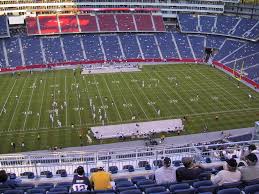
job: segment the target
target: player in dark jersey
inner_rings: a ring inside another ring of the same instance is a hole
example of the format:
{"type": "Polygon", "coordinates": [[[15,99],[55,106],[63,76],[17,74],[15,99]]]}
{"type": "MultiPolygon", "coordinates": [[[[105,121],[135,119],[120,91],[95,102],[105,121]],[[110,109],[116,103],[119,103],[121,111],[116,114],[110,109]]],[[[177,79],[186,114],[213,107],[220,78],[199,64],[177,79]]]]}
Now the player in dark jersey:
{"type": "Polygon", "coordinates": [[[89,180],[88,177],[85,176],[84,168],[81,166],[80,165],[77,169],[77,175],[74,176],[72,183],[73,184],[72,186],[72,190],[75,191],[80,191],[91,190],[91,185],[89,180]]]}

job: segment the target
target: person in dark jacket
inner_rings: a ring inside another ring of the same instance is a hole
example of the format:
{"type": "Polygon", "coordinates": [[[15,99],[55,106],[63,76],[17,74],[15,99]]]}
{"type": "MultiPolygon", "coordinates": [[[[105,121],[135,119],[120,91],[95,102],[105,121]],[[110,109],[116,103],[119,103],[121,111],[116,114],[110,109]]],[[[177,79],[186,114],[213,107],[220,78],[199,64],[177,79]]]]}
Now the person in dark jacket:
{"type": "Polygon", "coordinates": [[[9,179],[7,174],[5,170],[0,170],[0,186],[3,187],[9,187],[13,189],[15,189],[16,185],[17,187],[17,182],[14,180],[9,179]]]}
{"type": "Polygon", "coordinates": [[[77,169],[77,175],[74,176],[72,183],[73,184],[72,186],[72,190],[75,191],[80,191],[91,190],[91,185],[89,180],[87,176],[85,176],[84,168],[81,166],[80,165],[77,169]]]}

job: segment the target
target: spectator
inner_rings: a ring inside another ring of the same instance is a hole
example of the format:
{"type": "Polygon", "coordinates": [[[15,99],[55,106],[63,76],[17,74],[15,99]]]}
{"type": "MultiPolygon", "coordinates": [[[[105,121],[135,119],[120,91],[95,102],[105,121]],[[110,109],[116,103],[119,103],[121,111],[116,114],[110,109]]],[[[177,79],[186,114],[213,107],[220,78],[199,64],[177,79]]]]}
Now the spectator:
{"type": "Polygon", "coordinates": [[[94,190],[105,190],[110,189],[112,188],[111,181],[111,174],[105,171],[104,170],[104,166],[103,162],[99,161],[98,163],[97,161],[97,167],[98,171],[93,173],[91,176],[90,181],[93,186],[94,190]]]}
{"type": "Polygon", "coordinates": [[[182,162],[184,166],[185,167],[181,167],[176,170],[176,177],[178,182],[180,182],[186,180],[194,180],[198,178],[200,174],[204,171],[202,167],[203,166],[197,165],[199,164],[194,164],[193,159],[194,158],[188,157],[184,157],[182,158],[182,162]]]}
{"type": "Polygon", "coordinates": [[[211,181],[215,184],[218,184],[220,186],[223,184],[227,183],[231,183],[240,181],[241,179],[241,173],[238,169],[237,171],[237,163],[235,159],[233,157],[232,159],[226,160],[227,166],[226,165],[225,170],[221,170],[217,175],[211,177],[211,181]]]}
{"type": "Polygon", "coordinates": [[[167,157],[165,157],[163,162],[163,166],[155,171],[155,177],[157,184],[162,184],[167,183],[176,182],[176,170],[172,167],[171,166],[171,159],[167,157]]]}
{"type": "Polygon", "coordinates": [[[246,163],[249,165],[241,168],[240,167],[241,175],[241,179],[247,181],[257,179],[259,179],[259,167],[255,164],[258,162],[258,158],[257,157],[254,153],[251,153],[245,157],[246,163]]]}
{"type": "Polygon", "coordinates": [[[84,168],[81,166],[79,166],[76,171],[77,171],[77,175],[74,176],[72,183],[73,184],[72,186],[72,190],[75,191],[80,191],[91,190],[91,185],[89,180],[88,177],[85,176],[84,168]]]}
{"type": "MultiPolygon", "coordinates": [[[[259,151],[258,151],[256,146],[254,144],[250,144],[252,145],[249,145],[248,149],[250,154],[251,153],[252,153],[256,155],[258,160],[259,156],[259,151]]],[[[259,162],[258,161],[256,165],[259,166],[259,162]]]]}
{"type": "Polygon", "coordinates": [[[7,186],[7,187],[11,187],[13,189],[17,186],[17,182],[14,180],[9,179],[7,174],[5,170],[0,170],[0,185],[7,186]]]}

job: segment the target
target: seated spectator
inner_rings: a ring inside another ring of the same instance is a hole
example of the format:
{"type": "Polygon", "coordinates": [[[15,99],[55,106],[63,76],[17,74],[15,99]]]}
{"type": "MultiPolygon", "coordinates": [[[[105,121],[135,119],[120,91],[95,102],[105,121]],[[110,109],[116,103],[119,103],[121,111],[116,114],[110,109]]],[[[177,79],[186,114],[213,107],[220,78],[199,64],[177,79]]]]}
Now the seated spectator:
{"type": "Polygon", "coordinates": [[[0,185],[1,185],[13,188],[13,189],[18,185],[16,181],[12,179],[9,179],[7,174],[5,170],[0,170],[0,185]]]}
{"type": "Polygon", "coordinates": [[[73,184],[72,186],[72,190],[75,191],[80,191],[91,190],[91,185],[89,180],[88,177],[85,176],[84,168],[81,166],[80,165],[77,169],[77,175],[74,176],[72,183],[73,184]]]}
{"type": "Polygon", "coordinates": [[[181,167],[176,170],[176,178],[178,182],[184,181],[187,180],[193,180],[198,179],[199,175],[203,172],[204,172],[204,170],[201,165],[196,164],[193,162],[193,158],[189,157],[184,157],[182,158],[182,162],[184,166],[185,167],[181,167]]]}
{"type": "Polygon", "coordinates": [[[167,157],[165,157],[163,162],[163,166],[155,171],[155,177],[157,184],[161,184],[166,183],[176,182],[176,170],[172,167],[171,166],[171,159],[167,157]]]}
{"type": "MultiPolygon", "coordinates": [[[[249,145],[248,149],[250,154],[251,153],[252,153],[256,155],[258,159],[259,157],[259,151],[258,151],[256,146],[254,144],[250,144],[252,145],[249,145]]],[[[258,161],[256,165],[259,166],[259,162],[258,161]]]]}
{"type": "Polygon", "coordinates": [[[236,160],[232,158],[233,159],[226,160],[227,166],[226,165],[225,170],[221,170],[221,171],[217,173],[217,175],[211,177],[211,180],[213,183],[218,185],[221,186],[222,184],[229,183],[237,182],[241,180],[241,173],[238,169],[237,171],[237,164],[236,160]]]}
{"type": "Polygon", "coordinates": [[[93,173],[92,174],[90,180],[90,181],[93,186],[94,190],[105,190],[110,189],[112,188],[111,181],[111,174],[105,171],[104,170],[104,166],[103,162],[99,161],[98,163],[97,161],[97,167],[98,171],[93,173]]]}
{"type": "Polygon", "coordinates": [[[259,167],[255,164],[257,164],[258,160],[257,156],[253,153],[251,153],[245,157],[246,162],[248,166],[242,167],[240,169],[241,175],[241,179],[245,181],[253,180],[255,179],[259,179],[259,167]]]}

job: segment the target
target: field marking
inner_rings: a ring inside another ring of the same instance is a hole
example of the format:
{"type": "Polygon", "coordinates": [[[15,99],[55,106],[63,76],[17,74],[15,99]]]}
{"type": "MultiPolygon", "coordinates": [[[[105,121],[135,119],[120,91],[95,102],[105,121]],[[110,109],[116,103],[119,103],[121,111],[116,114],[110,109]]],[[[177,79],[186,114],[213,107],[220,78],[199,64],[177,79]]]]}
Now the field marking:
{"type": "MultiPolygon", "coordinates": [[[[159,87],[163,92],[169,99],[170,100],[172,100],[172,97],[171,96],[166,93],[168,92],[164,92],[166,91],[159,85],[161,84],[158,84],[159,87]]],[[[181,109],[178,108],[177,104],[174,105],[177,107],[178,111],[182,113],[181,109]]],[[[148,74],[148,76],[152,78],[152,77],[149,73],[145,72],[143,73],[148,74]]],[[[158,78],[159,81],[161,78],[158,78]]],[[[157,77],[156,74],[155,77],[157,77]]],[[[166,81],[165,80],[165,82],[166,82],[166,81]]],[[[170,112],[171,112],[171,111],[170,110],[170,112]]]]}
{"type": "Polygon", "coordinates": [[[1,116],[6,104],[7,103],[11,93],[12,93],[14,87],[16,83],[17,79],[15,79],[15,81],[6,99],[4,104],[0,113],[0,117],[1,116]]]}
{"type": "MultiPolygon", "coordinates": [[[[128,104],[127,100],[126,100],[124,95],[121,90],[121,88],[117,85],[119,84],[115,84],[119,90],[121,95],[122,95],[123,99],[126,104],[128,104]]],[[[130,110],[131,114],[132,117],[133,115],[133,113],[130,107],[131,106],[126,107],[130,110]]],[[[113,80],[115,81],[113,74],[111,74],[113,80]]]]}
{"type": "Polygon", "coordinates": [[[66,109],[66,127],[68,124],[68,109],[67,106],[68,108],[67,95],[67,75],[65,75],[65,95],[66,109]]]}
{"type": "Polygon", "coordinates": [[[118,109],[117,104],[114,99],[109,87],[106,80],[105,76],[102,76],[102,77],[104,80],[110,94],[110,96],[111,96],[114,103],[116,109],[119,115],[119,117],[122,123],[122,121],[123,121],[120,113],[118,109]]]}
{"type": "Polygon", "coordinates": [[[10,122],[7,130],[9,133],[10,130],[11,125],[12,127],[12,121],[13,123],[14,116],[18,107],[20,99],[24,89],[25,84],[28,78],[28,76],[27,76],[22,87],[18,100],[17,100],[15,108],[10,122]]]}
{"type": "Polygon", "coordinates": [[[120,75],[122,78],[122,79],[125,83],[127,87],[128,87],[136,101],[140,107],[142,111],[145,115],[147,119],[150,119],[147,115],[143,108],[139,102],[135,95],[131,89],[128,85],[127,81],[125,81],[123,74],[124,73],[120,73],[120,75]]]}
{"type": "Polygon", "coordinates": [[[76,85],[77,84],[78,84],[78,87],[76,87],[76,96],[78,107],[79,108],[78,111],[79,117],[80,125],[82,125],[81,110],[79,98],[78,92],[79,84],[79,82],[77,83],[77,79],[76,79],[74,75],[74,80],[76,85]]]}
{"type": "MultiPolygon", "coordinates": [[[[25,116],[23,127],[23,131],[24,131],[27,119],[28,115],[27,113],[28,113],[30,108],[33,94],[36,87],[35,85],[32,89],[32,90],[29,102],[25,116]]],[[[37,82],[37,78],[35,78],[33,84],[34,86],[34,82],[35,84],[37,82]]]]}
{"type": "MultiPolygon", "coordinates": [[[[207,115],[222,114],[229,113],[229,114],[237,112],[244,112],[244,111],[248,112],[259,111],[259,108],[247,108],[245,109],[239,109],[227,111],[222,111],[208,112],[198,113],[179,115],[175,115],[174,117],[168,116],[157,118],[151,119],[153,120],[147,120],[143,119],[137,120],[140,121],[146,122],[150,121],[161,120],[177,118],[181,118],[184,116],[192,117],[197,117],[207,115]]],[[[71,130],[71,128],[67,128],[61,127],[63,128],[53,128],[55,129],[49,128],[40,128],[40,130],[47,130],[45,131],[40,131],[43,133],[48,133],[50,129],[51,130],[54,131],[65,130],[63,131],[71,130]]],[[[0,134],[4,133],[6,135],[13,135],[13,132],[20,133],[24,133],[24,131],[18,130],[14,130],[16,131],[8,131],[9,133],[2,131],[0,134]]],[[[26,132],[27,133],[33,134],[38,133],[37,131],[30,129],[26,130],[26,132]]],[[[132,123],[136,122],[136,121],[132,122],[132,120],[124,120],[123,124],[124,123],[132,123]]],[[[110,124],[121,124],[121,122],[119,122],[113,121],[115,122],[110,122],[110,124]]],[[[80,130],[79,128],[75,130],[80,130]]],[[[83,127],[81,126],[80,126],[78,127],[83,127]]]]}
{"type": "MultiPolygon", "coordinates": [[[[145,93],[137,83],[134,84],[138,86],[136,87],[140,89],[139,90],[144,94],[144,96],[148,101],[149,103],[151,101],[146,95],[145,93]]],[[[154,105],[152,103],[151,105],[153,108],[157,116],[157,111],[154,105]]],[[[131,73],[130,75],[131,79],[135,79],[132,75],[131,73]]]]}
{"type": "Polygon", "coordinates": [[[164,79],[162,79],[161,75],[157,72],[155,72],[160,79],[164,81],[165,85],[167,85],[168,88],[176,94],[178,98],[182,100],[187,107],[188,107],[191,112],[196,113],[196,111],[194,111],[194,109],[183,99],[177,91],[178,90],[173,90],[169,84],[168,85],[168,81],[167,83],[164,79]]]}
{"type": "MultiPolygon", "coordinates": [[[[104,112],[107,114],[106,109],[105,110],[104,105],[102,97],[100,93],[99,88],[97,84],[95,84],[95,85],[97,89],[98,94],[101,101],[101,103],[103,107],[104,112]]],[[[97,83],[95,75],[93,75],[95,82],[96,83],[97,83]]],[[[109,120],[107,115],[107,123],[109,123],[109,120]]],[[[115,103],[115,102],[114,101],[114,103],[115,103]]]]}
{"type": "MultiPolygon", "coordinates": [[[[245,105],[247,109],[248,108],[250,107],[245,103],[241,102],[239,99],[232,95],[230,94],[232,93],[230,93],[224,88],[220,85],[218,84],[213,80],[208,78],[197,70],[194,70],[197,72],[204,77],[205,77],[205,79],[209,80],[209,81],[214,83],[214,85],[215,85],[222,90],[223,90],[228,94],[230,95],[228,96],[233,96],[233,98],[234,98],[241,104],[245,105]]],[[[231,102],[230,99],[229,101],[231,102]]]]}
{"type": "Polygon", "coordinates": [[[46,86],[47,78],[45,78],[44,86],[43,91],[42,100],[41,98],[40,112],[38,121],[38,125],[37,129],[39,129],[40,125],[41,118],[42,108],[44,99],[46,86]]]}

